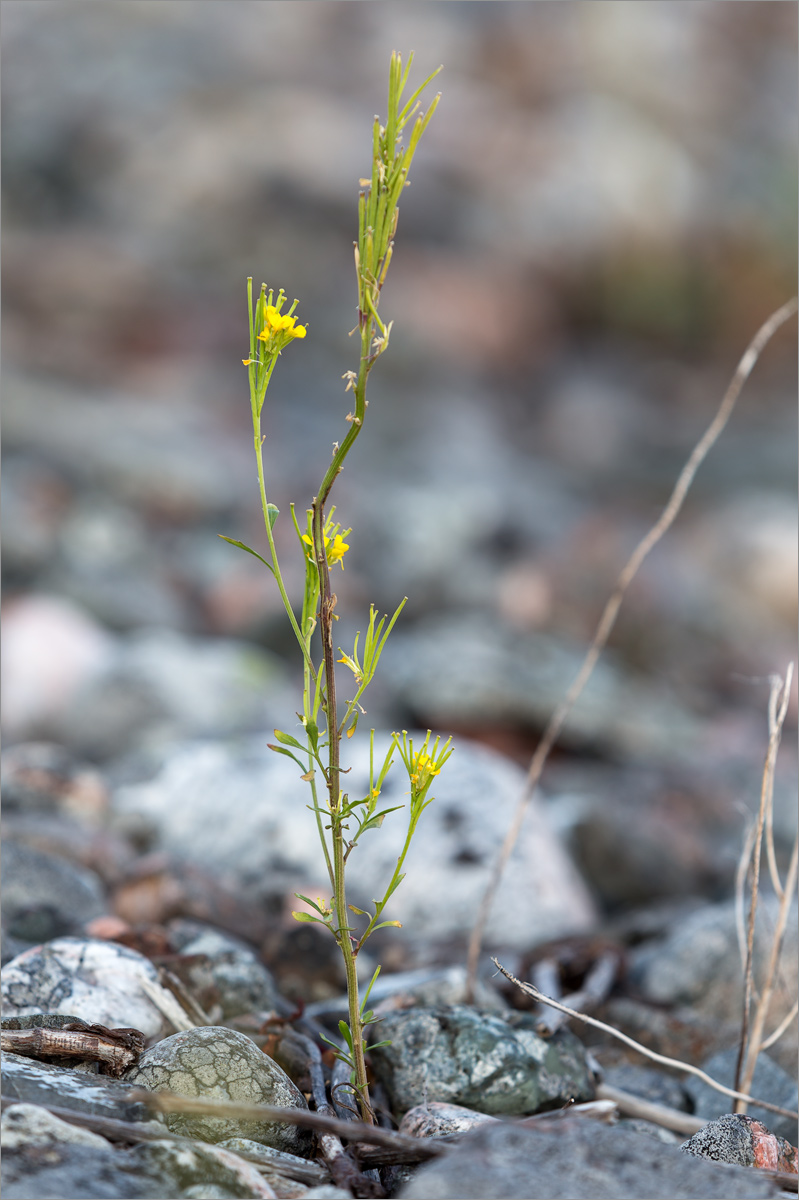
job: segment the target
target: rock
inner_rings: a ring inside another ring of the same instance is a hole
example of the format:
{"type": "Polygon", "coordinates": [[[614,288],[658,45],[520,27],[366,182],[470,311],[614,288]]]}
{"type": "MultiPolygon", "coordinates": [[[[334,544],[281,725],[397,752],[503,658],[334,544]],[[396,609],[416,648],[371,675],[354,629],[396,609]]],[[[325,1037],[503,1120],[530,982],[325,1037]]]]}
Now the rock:
{"type": "Polygon", "coordinates": [[[4,820],[9,814],[55,814],[62,811],[79,821],[93,827],[101,823],[107,814],[108,792],[101,776],[91,765],[78,759],[62,746],[44,742],[23,742],[10,747],[2,753],[3,809],[4,820]]]}
{"type": "Polygon", "coordinates": [[[329,1179],[329,1171],[318,1163],[274,1148],[248,1138],[233,1137],[216,1144],[220,1148],[229,1150],[235,1153],[245,1152],[250,1156],[254,1156],[258,1163],[266,1167],[272,1166],[276,1169],[282,1169],[286,1175],[304,1183],[323,1184],[329,1179]]]}
{"type": "Polygon", "coordinates": [[[82,686],[99,675],[109,664],[113,656],[113,639],[78,606],[66,600],[43,594],[28,594],[9,601],[4,619],[2,636],[4,708],[2,726],[6,738],[15,740],[37,735],[51,719],[70,705],[82,686]]]}
{"type": "MultiPolygon", "coordinates": [[[[730,901],[704,907],[680,920],[665,938],[646,943],[630,952],[630,978],[647,999],[659,1005],[690,1005],[699,1016],[706,1015],[718,1022],[740,1021],[743,992],[743,975],[737,941],[734,903],[730,901]]],[[[775,898],[765,895],[760,899],[755,940],[755,979],[761,978],[770,948],[769,929],[773,929],[776,910],[775,898]]],[[[782,952],[782,967],[785,978],[796,978],[799,935],[796,916],[789,915],[782,952]]],[[[794,1000],[793,990],[781,985],[778,977],[769,1017],[770,1024],[776,1026],[790,1010],[794,1000]]]]}
{"type": "Polygon", "coordinates": [[[56,1143],[81,1145],[109,1149],[109,1142],[99,1135],[62,1120],[42,1107],[31,1104],[22,1103],[11,1105],[4,1110],[0,1124],[2,1147],[4,1151],[11,1151],[24,1146],[48,1146],[56,1143]]]}
{"type": "Polygon", "coordinates": [[[76,866],[62,858],[33,849],[8,838],[4,838],[0,850],[2,867],[3,923],[11,936],[30,943],[44,942],[65,935],[79,934],[86,923],[106,911],[107,904],[102,883],[94,872],[76,866]]]}
{"type": "Polygon", "coordinates": [[[252,644],[233,639],[192,638],[170,629],[145,627],[120,639],[105,669],[72,696],[71,702],[51,718],[50,725],[58,741],[93,759],[107,759],[150,743],[158,746],[185,738],[228,735],[274,727],[277,712],[292,711],[287,697],[285,668],[275,656],[252,644]]]}
{"type": "MultiPolygon", "coordinates": [[[[770,1059],[767,1053],[761,1053],[758,1058],[749,1094],[794,1111],[799,1108],[799,1092],[795,1079],[770,1059]]],[[[692,1101],[694,1114],[711,1122],[728,1112],[732,1102],[729,1098],[716,1091],[697,1077],[687,1076],[683,1085],[685,1091],[692,1101]]],[[[717,1053],[700,1064],[702,1068],[711,1078],[728,1087],[733,1088],[738,1052],[736,1048],[717,1053]]],[[[774,1134],[795,1142],[797,1138],[797,1120],[750,1104],[747,1113],[769,1127],[774,1134]]]]}
{"type": "Polygon", "coordinates": [[[71,1014],[83,1020],[112,1027],[132,1027],[140,1030],[148,1037],[159,1037],[163,1030],[164,1018],[147,991],[162,991],[157,971],[150,961],[137,952],[114,943],[94,939],[60,938],[31,949],[13,959],[4,969],[2,983],[3,1015],[8,1016],[33,1014],[45,1011],[71,1014]]]}
{"type": "Polygon", "coordinates": [[[545,1041],[535,1032],[528,1014],[518,1013],[507,1019],[458,1004],[452,1007],[420,1008],[389,1014],[375,1027],[380,1041],[387,1040],[391,1043],[372,1051],[373,1070],[389,1094],[394,1112],[404,1113],[425,1100],[452,1103],[485,1113],[531,1113],[566,1104],[571,1099],[579,1101],[594,1098],[593,1084],[582,1045],[565,1029],[545,1041]]]}
{"type": "MultiPolygon", "coordinates": [[[[175,751],[155,780],[118,789],[113,805],[122,820],[135,816],[150,823],[167,852],[198,862],[249,888],[256,900],[323,886],[324,866],[306,790],[296,764],[267,750],[260,739],[235,748],[213,742],[185,746],[175,751]],[[224,821],[219,817],[219,794],[226,796],[224,821]]],[[[436,947],[438,965],[460,955],[477,913],[477,906],[524,784],[524,771],[497,753],[460,739],[434,787],[435,801],[424,814],[405,864],[406,877],[385,913],[411,929],[420,946],[436,947]]],[[[596,918],[593,902],[563,848],[548,829],[543,810],[533,801],[516,848],[504,876],[488,925],[487,939],[494,947],[528,948],[534,942],[591,928],[596,918]]],[[[363,907],[385,890],[406,834],[404,813],[390,813],[380,829],[369,831],[353,855],[349,876],[353,904],[363,907]]],[[[368,792],[369,743],[346,749],[347,786],[354,795],[368,792]]],[[[406,804],[407,783],[397,762],[384,783],[381,800],[388,807],[406,804]]],[[[376,761],[387,743],[385,735],[375,738],[376,761]]]]}
{"type": "Polygon", "coordinates": [[[797,1148],[784,1138],[775,1135],[759,1121],[750,1116],[741,1114],[725,1114],[704,1127],[681,1145],[680,1149],[687,1154],[709,1159],[720,1162],[787,1172],[796,1174],[799,1167],[797,1160],[797,1148]]]}
{"type": "Polygon", "coordinates": [[[128,1121],[142,1121],[149,1114],[143,1105],[128,1099],[130,1088],[128,1084],[89,1072],[40,1062],[6,1051],[2,1057],[2,1085],[5,1098],[27,1104],[67,1108],[93,1115],[105,1116],[128,1121]]]}
{"type": "Polygon", "coordinates": [[[400,1200],[575,1200],[576,1196],[603,1200],[695,1200],[755,1200],[779,1195],[778,1186],[749,1172],[708,1163],[688,1162],[677,1147],[662,1145],[654,1139],[620,1127],[608,1127],[592,1121],[575,1120],[561,1123],[556,1131],[537,1130],[504,1124],[488,1124],[466,1135],[452,1154],[421,1168],[399,1194],[400,1200]]]}
{"type": "Polygon", "coordinates": [[[686,1077],[684,1082],[670,1075],[652,1068],[629,1064],[611,1067],[602,1073],[602,1082],[631,1093],[653,1103],[660,1104],[679,1111],[687,1111],[689,1106],[687,1094],[690,1090],[686,1081],[692,1077],[686,1077]]]}
{"type": "MultiPolygon", "coordinates": [[[[539,633],[524,633],[504,628],[491,613],[477,613],[459,617],[449,613],[423,618],[411,631],[392,634],[381,663],[391,685],[417,720],[438,728],[460,728],[528,725],[535,729],[543,729],[580,669],[587,647],[539,633]]],[[[671,760],[690,753],[697,740],[697,721],[664,692],[628,676],[605,651],[564,727],[561,742],[584,748],[602,748],[627,758],[671,760]]]]}
{"type": "Polygon", "coordinates": [[[199,923],[176,919],[168,925],[169,940],[183,956],[201,956],[204,960],[184,967],[181,973],[206,1011],[214,1004],[220,1004],[224,1019],[245,1013],[273,1010],[278,1002],[278,992],[274,979],[252,950],[240,939],[199,923]]]}
{"type": "MultiPolygon", "coordinates": [[[[158,1090],[168,1089],[180,1095],[293,1108],[307,1108],[304,1097],[280,1067],[243,1034],[221,1027],[203,1027],[175,1034],[154,1045],[142,1055],[137,1065],[126,1073],[125,1079],[132,1084],[158,1090]]],[[[310,1154],[314,1141],[313,1134],[297,1126],[188,1114],[163,1114],[166,1125],[173,1132],[211,1142],[218,1142],[233,1137],[244,1137],[291,1153],[310,1154]]]]}
{"type": "Polygon", "coordinates": [[[711,900],[732,893],[740,851],[741,819],[736,792],[707,780],[693,780],[688,772],[658,770],[625,762],[622,766],[571,763],[556,765],[547,774],[546,812],[564,839],[581,873],[606,910],[627,909],[671,897],[705,896],[711,900]]]}
{"type": "Polygon", "coordinates": [[[405,1113],[399,1127],[399,1132],[405,1135],[423,1138],[440,1137],[451,1133],[464,1132],[486,1122],[497,1121],[495,1117],[458,1105],[434,1101],[416,1106],[405,1113]]]}
{"type": "Polygon", "coordinates": [[[2,1164],[3,1196],[8,1200],[153,1200],[175,1200],[186,1194],[167,1186],[163,1181],[139,1169],[134,1153],[123,1150],[90,1146],[68,1142],[56,1142],[46,1148],[36,1145],[21,1148],[3,1155],[2,1164]]]}
{"type": "Polygon", "coordinates": [[[276,1193],[254,1165],[230,1151],[216,1146],[197,1144],[190,1146],[164,1140],[139,1144],[131,1156],[144,1170],[164,1181],[178,1195],[185,1197],[215,1197],[274,1200],[276,1193]]]}

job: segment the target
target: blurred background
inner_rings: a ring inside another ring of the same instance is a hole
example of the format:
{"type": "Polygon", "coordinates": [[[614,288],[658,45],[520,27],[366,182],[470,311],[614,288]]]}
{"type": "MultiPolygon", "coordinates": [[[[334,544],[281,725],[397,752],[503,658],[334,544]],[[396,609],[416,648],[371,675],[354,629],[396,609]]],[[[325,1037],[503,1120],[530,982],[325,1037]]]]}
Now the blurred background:
{"type": "MultiPolygon", "coordinates": [[[[796,290],[797,9],[782,2],[514,3],[189,0],[85,3],[5,0],[3,44],[5,467],[4,725],[7,743],[52,740],[124,781],[147,776],[177,739],[268,730],[296,709],[296,658],[277,594],[260,564],[218,539],[220,532],[263,549],[245,368],[247,274],[298,297],[308,337],[285,354],[268,393],[264,452],[285,576],[298,601],[302,568],[287,513],[290,500],[305,509],[346,425],[343,373],[356,363],[353,253],[358,177],[369,173],[372,115],[384,112],[389,53],[414,51],[417,83],[442,62],[440,107],[421,145],[405,195],[382,313],[394,322],[390,350],[372,375],[367,426],[336,488],[337,517],[353,529],[345,573],[336,573],[341,644],[347,649],[371,602],[387,612],[409,596],[368,713],[379,728],[423,726],[476,738],[525,764],[547,717],[571,681],[622,564],[661,511],[681,466],[710,420],[749,337],[796,290]]],[[[606,656],[564,735],[543,785],[591,887],[609,904],[679,891],[716,893],[729,887],[747,810],[756,804],[765,746],[768,677],[794,657],[796,622],[796,322],[770,344],[672,529],[630,591],[606,656]],[[625,879],[611,853],[644,796],[654,817],[625,879]],[[654,878],[664,843],[672,847],[668,878],[654,878]]],[[[789,846],[795,821],[795,735],[789,729],[778,772],[778,837],[789,846]]]]}

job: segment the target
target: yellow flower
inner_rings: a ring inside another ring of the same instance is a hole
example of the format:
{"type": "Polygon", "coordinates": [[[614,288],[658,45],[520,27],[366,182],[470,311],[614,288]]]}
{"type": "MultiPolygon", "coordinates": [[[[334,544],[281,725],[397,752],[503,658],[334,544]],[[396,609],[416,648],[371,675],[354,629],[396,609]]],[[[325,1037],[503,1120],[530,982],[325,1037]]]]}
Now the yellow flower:
{"type": "MultiPolygon", "coordinates": [[[[331,547],[331,538],[326,535],[324,540],[328,563],[332,566],[338,563],[343,567],[342,558],[349,548],[349,544],[345,542],[340,534],[336,534],[331,547]]],[[[311,536],[307,534],[302,534],[302,540],[313,550],[313,540],[311,536]]]]}
{"type": "Polygon", "coordinates": [[[328,562],[333,566],[336,562],[341,563],[343,570],[343,564],[342,560],[344,555],[350,548],[348,543],[345,543],[341,535],[337,534],[334,539],[332,547],[328,549],[329,539],[325,538],[325,547],[327,552],[328,562]]]}
{"type": "Polygon", "coordinates": [[[281,315],[275,306],[269,305],[266,309],[266,324],[264,330],[258,335],[259,339],[268,342],[282,333],[287,338],[304,338],[306,334],[306,327],[296,325],[296,317],[287,315],[281,315]]]}
{"type": "Polygon", "coordinates": [[[436,766],[434,760],[426,752],[419,752],[412,760],[413,771],[410,776],[411,781],[414,785],[421,786],[440,773],[441,768],[436,766]]]}

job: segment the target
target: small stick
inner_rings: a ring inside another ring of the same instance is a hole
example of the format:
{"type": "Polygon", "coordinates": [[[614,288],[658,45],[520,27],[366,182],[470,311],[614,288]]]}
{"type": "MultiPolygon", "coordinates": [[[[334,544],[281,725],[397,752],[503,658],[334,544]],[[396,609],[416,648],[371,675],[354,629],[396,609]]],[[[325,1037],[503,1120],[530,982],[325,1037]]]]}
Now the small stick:
{"type": "Polygon", "coordinates": [[[700,1078],[716,1091],[736,1099],[740,1098],[765,1109],[799,1120],[799,1112],[787,1109],[736,1091],[720,1084],[700,1069],[684,1062],[654,1052],[620,1031],[597,1019],[576,1011],[545,996],[532,986],[517,979],[501,965],[495,957],[492,961],[501,973],[524,992],[540,1002],[547,1004],[567,1013],[571,1017],[593,1026],[628,1045],[640,1053],[654,1061],[700,1078]]]}
{"type": "Polygon", "coordinates": [[[531,760],[525,785],[484,894],[470,940],[467,961],[467,993],[472,996],[477,975],[478,962],[489,914],[508,861],[517,841],[528,805],[534,793],[551,750],[567,718],[589,679],[613,628],[625,593],[644,560],[674,522],[700,465],[726,425],[742,388],[752,371],[762,351],[776,331],[797,312],[798,300],[794,298],[773,313],[761,327],[743,354],[714,418],[693,450],[680,474],[670,497],[660,517],[636,547],[620,575],[602,614],[580,670],[549,722],[531,760]]]}
{"type": "Polygon", "coordinates": [[[166,1090],[156,1092],[134,1087],[128,1094],[129,1101],[142,1103],[160,1112],[182,1112],[212,1115],[227,1118],[276,1122],[302,1126],[320,1131],[333,1133],[342,1138],[388,1148],[418,1152],[423,1159],[438,1157],[445,1150],[433,1140],[412,1138],[375,1125],[346,1121],[304,1109],[218,1101],[214,1102],[176,1095],[166,1090]]]}
{"type": "Polygon", "coordinates": [[[668,1106],[648,1101],[634,1094],[607,1084],[599,1083],[596,1089],[597,1098],[614,1101],[621,1113],[627,1116],[640,1118],[654,1123],[678,1133],[690,1136],[706,1125],[707,1121],[668,1106]]]}
{"type": "Polygon", "coordinates": [[[777,1042],[787,1029],[799,1012],[799,999],[793,1004],[791,1009],[784,1019],[769,1037],[761,1043],[761,1050],[765,1050],[777,1042]]]}
{"type": "Polygon", "coordinates": [[[103,1034],[89,1028],[56,1028],[35,1027],[21,1030],[3,1030],[0,1034],[0,1050],[35,1058],[76,1058],[104,1063],[111,1075],[119,1076],[137,1061],[144,1047],[144,1036],[137,1030],[107,1030],[103,1034]],[[113,1037],[113,1033],[129,1035],[125,1038],[113,1037]]]}

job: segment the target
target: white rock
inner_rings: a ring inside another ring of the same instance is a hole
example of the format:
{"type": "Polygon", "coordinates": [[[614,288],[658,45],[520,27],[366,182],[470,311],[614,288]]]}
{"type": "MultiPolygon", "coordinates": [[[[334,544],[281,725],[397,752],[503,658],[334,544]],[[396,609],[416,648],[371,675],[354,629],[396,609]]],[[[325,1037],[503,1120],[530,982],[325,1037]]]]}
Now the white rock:
{"type": "MultiPolygon", "coordinates": [[[[119,813],[143,815],[157,831],[162,847],[170,853],[189,858],[263,894],[324,887],[325,870],[313,815],[309,810],[310,793],[296,764],[267,750],[262,741],[238,752],[222,743],[189,744],[176,752],[156,779],[119,790],[114,802],[119,813]]],[[[385,917],[406,923],[420,942],[445,943],[468,934],[476,918],[483,890],[523,789],[525,774],[518,766],[489,749],[461,740],[433,786],[434,803],[424,812],[403,868],[407,875],[385,911],[385,917]]],[[[589,929],[596,918],[593,903],[574,865],[548,824],[540,803],[532,800],[488,923],[487,939],[492,948],[523,948],[550,938],[589,929]]],[[[349,881],[353,902],[363,907],[385,892],[407,831],[407,809],[389,814],[380,828],[366,833],[350,858],[349,881]]],[[[369,745],[345,746],[343,765],[350,769],[344,785],[352,797],[367,794],[369,745]]],[[[379,798],[381,807],[407,806],[408,782],[398,757],[379,798]]],[[[387,735],[376,736],[375,761],[380,762],[388,742],[387,735]]]]}
{"type": "Polygon", "coordinates": [[[158,1037],[164,1032],[164,1017],[150,996],[159,996],[165,991],[159,983],[157,971],[150,961],[135,951],[108,941],[68,937],[54,940],[26,951],[10,961],[3,969],[2,984],[3,1017],[22,1016],[45,1012],[69,1014],[89,1022],[114,1027],[130,1027],[138,1029],[148,1037],[158,1037]]]}

